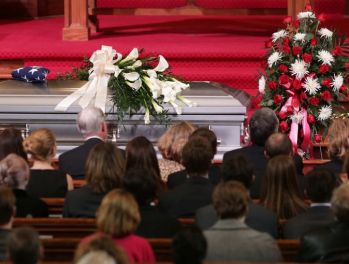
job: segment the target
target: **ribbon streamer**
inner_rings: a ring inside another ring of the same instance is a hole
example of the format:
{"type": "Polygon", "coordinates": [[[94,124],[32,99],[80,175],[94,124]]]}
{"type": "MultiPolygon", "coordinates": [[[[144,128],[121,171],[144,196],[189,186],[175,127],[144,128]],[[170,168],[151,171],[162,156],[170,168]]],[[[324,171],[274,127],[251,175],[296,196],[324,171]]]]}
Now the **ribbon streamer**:
{"type": "Polygon", "coordinates": [[[115,71],[114,61],[113,58],[117,54],[115,50],[110,46],[102,46],[100,50],[95,51],[91,56],[90,61],[93,65],[93,67],[90,71],[89,81],[83,86],[62,100],[55,108],[56,111],[66,111],[74,102],[80,98],[79,105],[83,108],[87,107],[94,98],[95,100],[95,106],[99,108],[104,112],[107,98],[108,84],[110,77],[115,71]]]}

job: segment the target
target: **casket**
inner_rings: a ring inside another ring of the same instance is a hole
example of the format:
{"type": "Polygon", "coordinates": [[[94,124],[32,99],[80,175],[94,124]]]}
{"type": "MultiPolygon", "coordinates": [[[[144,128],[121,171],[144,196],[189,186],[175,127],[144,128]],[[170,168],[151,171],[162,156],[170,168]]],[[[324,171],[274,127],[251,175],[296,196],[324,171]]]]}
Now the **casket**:
{"type": "MultiPolygon", "coordinates": [[[[81,108],[76,101],[66,112],[58,112],[53,109],[60,101],[85,83],[81,81],[51,81],[41,84],[35,84],[11,80],[0,82],[0,122],[2,128],[14,126],[22,130],[23,136],[28,135],[33,129],[45,127],[53,130],[57,138],[59,154],[80,144],[83,140],[76,127],[76,117],[81,108]]],[[[221,158],[222,154],[226,151],[240,147],[240,137],[246,113],[246,107],[249,102],[249,96],[242,91],[231,89],[217,83],[201,82],[193,82],[190,88],[183,92],[184,96],[198,105],[194,107],[183,106],[183,111],[182,115],[177,115],[171,106],[166,106],[172,123],[184,120],[189,121],[200,126],[207,126],[215,132],[219,142],[217,158],[221,158]]],[[[166,129],[166,125],[160,124],[153,120],[150,125],[145,125],[142,113],[125,118],[122,125],[117,124],[117,117],[113,110],[113,106],[110,101],[106,108],[110,136],[110,140],[115,141],[123,148],[132,137],[141,135],[145,136],[155,144],[157,140],[166,129]]]]}

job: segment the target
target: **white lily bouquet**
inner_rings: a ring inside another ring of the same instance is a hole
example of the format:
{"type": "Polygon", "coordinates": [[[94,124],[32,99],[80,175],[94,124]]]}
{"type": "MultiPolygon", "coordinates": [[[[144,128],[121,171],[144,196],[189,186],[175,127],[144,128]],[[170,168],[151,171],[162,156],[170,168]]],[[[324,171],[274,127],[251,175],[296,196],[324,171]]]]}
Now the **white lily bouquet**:
{"type": "Polygon", "coordinates": [[[126,115],[132,115],[142,110],[144,111],[144,123],[149,125],[151,116],[160,121],[168,120],[167,111],[164,107],[166,103],[172,106],[178,115],[182,113],[182,103],[192,107],[195,104],[179,94],[190,85],[181,81],[168,72],[169,65],[165,58],[161,55],[154,57],[145,57],[141,58],[138,49],[134,48],[124,59],[122,55],[109,46],[102,46],[101,50],[95,51],[89,60],[90,63],[88,67],[89,77],[89,81],[82,87],[60,102],[55,109],[59,111],[64,111],[75,101],[80,98],[79,104],[84,108],[89,105],[92,99],[95,98],[95,106],[100,107],[104,112],[107,98],[107,91],[109,86],[112,93],[111,99],[114,107],[117,111],[118,121],[122,121],[126,115]]]}

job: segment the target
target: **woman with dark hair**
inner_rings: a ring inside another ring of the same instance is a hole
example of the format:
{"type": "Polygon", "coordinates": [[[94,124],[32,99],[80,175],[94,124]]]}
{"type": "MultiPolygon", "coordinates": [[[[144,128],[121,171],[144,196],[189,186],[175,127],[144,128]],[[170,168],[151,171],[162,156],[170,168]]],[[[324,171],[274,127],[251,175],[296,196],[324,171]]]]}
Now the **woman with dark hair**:
{"type": "Polygon", "coordinates": [[[112,237],[114,243],[126,253],[130,262],[137,263],[155,263],[155,259],[153,251],[148,241],[140,236],[134,234],[135,231],[140,221],[140,216],[138,206],[132,194],[120,189],[116,189],[109,192],[103,199],[97,212],[96,221],[98,232],[85,238],[81,242],[82,244],[86,243],[98,236],[108,235],[112,237]]]}
{"type": "Polygon", "coordinates": [[[180,226],[179,222],[176,219],[169,216],[160,210],[157,204],[158,184],[153,171],[135,167],[128,170],[123,179],[123,186],[125,190],[133,194],[138,204],[140,211],[141,221],[135,233],[143,237],[158,238],[171,238],[179,230],[180,226]]]}
{"type": "MultiPolygon", "coordinates": [[[[129,141],[126,147],[126,163],[125,170],[126,172],[133,168],[143,169],[144,172],[148,172],[153,178],[156,185],[156,195],[158,195],[162,192],[163,186],[161,179],[159,166],[155,150],[152,143],[144,136],[139,136],[129,141]]],[[[157,198],[156,196],[152,198],[157,198]]]]}
{"type": "Polygon", "coordinates": [[[262,205],[276,213],[279,219],[288,219],[304,211],[308,207],[304,201],[304,196],[300,190],[295,167],[292,157],[285,155],[278,155],[268,161],[262,189],[261,202],[262,205]]]}
{"type": "Polygon", "coordinates": [[[64,217],[95,217],[97,208],[98,208],[104,196],[110,191],[116,188],[120,188],[122,183],[122,176],[124,173],[124,159],[115,145],[111,143],[102,142],[93,147],[88,156],[85,167],[86,185],[81,188],[72,191],[68,193],[65,199],[63,214],[64,217]]]}
{"type": "Polygon", "coordinates": [[[21,157],[27,161],[28,161],[27,155],[23,147],[23,140],[22,135],[20,130],[13,128],[7,128],[0,133],[0,160],[4,159],[9,154],[13,153],[21,157]]]}

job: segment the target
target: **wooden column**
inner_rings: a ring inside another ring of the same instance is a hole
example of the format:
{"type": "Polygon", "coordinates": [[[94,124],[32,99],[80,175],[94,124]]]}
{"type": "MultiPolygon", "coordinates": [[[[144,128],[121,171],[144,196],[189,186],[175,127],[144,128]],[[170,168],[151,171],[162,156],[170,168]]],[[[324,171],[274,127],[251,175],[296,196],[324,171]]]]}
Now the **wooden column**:
{"type": "Polygon", "coordinates": [[[88,40],[90,32],[88,20],[87,4],[87,0],[64,0],[64,16],[65,24],[63,30],[63,40],[88,40]]]}
{"type": "Polygon", "coordinates": [[[307,4],[313,1],[307,0],[288,0],[288,15],[294,18],[296,18],[297,14],[302,11],[303,11],[306,5],[307,4]]]}

